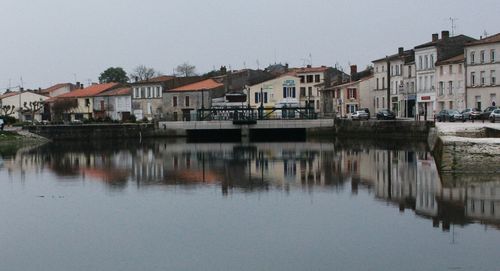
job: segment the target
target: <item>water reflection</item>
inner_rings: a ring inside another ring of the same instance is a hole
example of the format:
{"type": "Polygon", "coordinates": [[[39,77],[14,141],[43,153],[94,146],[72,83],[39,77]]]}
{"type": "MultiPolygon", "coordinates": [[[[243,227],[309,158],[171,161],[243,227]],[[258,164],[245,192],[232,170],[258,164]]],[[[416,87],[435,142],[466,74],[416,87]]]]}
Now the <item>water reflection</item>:
{"type": "Polygon", "coordinates": [[[475,221],[500,227],[500,180],[498,176],[482,176],[485,181],[475,182],[481,179],[475,176],[439,176],[433,158],[426,150],[424,145],[412,145],[395,147],[390,145],[375,146],[358,142],[352,144],[326,143],[258,143],[249,145],[231,144],[188,144],[181,142],[156,141],[147,143],[127,142],[105,142],[97,145],[81,144],[50,144],[35,148],[19,150],[15,155],[10,155],[1,159],[0,171],[7,171],[9,176],[19,172],[22,180],[27,172],[38,173],[48,171],[55,174],[58,181],[68,181],[84,179],[103,181],[107,187],[119,191],[133,184],[139,189],[172,186],[190,189],[210,185],[220,187],[221,194],[226,195],[237,192],[250,192],[267,191],[271,189],[281,190],[287,193],[294,189],[312,193],[316,189],[350,192],[354,196],[362,189],[372,192],[378,200],[391,204],[401,211],[412,210],[417,215],[432,220],[432,225],[448,231],[451,225],[465,225],[475,221]]]}

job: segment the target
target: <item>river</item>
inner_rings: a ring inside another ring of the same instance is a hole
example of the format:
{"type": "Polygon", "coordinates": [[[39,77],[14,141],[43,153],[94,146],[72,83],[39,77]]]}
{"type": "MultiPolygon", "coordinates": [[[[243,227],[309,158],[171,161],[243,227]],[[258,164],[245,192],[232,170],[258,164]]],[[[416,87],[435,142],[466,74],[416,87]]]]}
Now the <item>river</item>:
{"type": "Polygon", "coordinates": [[[95,144],[50,143],[39,147],[0,151],[0,270],[375,270],[497,270],[500,253],[500,182],[497,176],[486,177],[488,181],[474,182],[474,177],[461,181],[460,176],[442,180],[432,156],[423,144],[377,144],[362,142],[311,142],[238,144],[234,143],[189,143],[184,141],[110,142],[95,144]]]}

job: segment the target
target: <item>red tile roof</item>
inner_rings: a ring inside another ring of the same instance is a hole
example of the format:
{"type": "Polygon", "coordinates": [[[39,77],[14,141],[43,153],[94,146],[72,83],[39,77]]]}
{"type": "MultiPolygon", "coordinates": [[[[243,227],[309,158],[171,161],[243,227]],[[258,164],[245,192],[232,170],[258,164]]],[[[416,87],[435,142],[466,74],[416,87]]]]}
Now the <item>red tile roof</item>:
{"type": "Polygon", "coordinates": [[[0,94],[0,99],[2,99],[17,95],[20,93],[16,91],[15,92],[11,92],[5,93],[1,95],[0,94]]]}
{"type": "Polygon", "coordinates": [[[67,86],[71,87],[69,88],[75,87],[75,88],[77,87],[70,83],[59,83],[61,84],[57,84],[48,88],[44,89],[39,93],[42,94],[48,94],[52,92],[67,86]]]}
{"type": "Polygon", "coordinates": [[[111,89],[113,90],[106,91],[96,96],[122,96],[131,95],[132,91],[132,88],[128,87],[122,87],[124,88],[111,89]]]}
{"type": "Polygon", "coordinates": [[[138,84],[153,83],[159,83],[169,81],[175,79],[175,76],[171,76],[165,75],[164,76],[160,76],[148,79],[149,80],[144,80],[137,82],[138,84]]]}
{"type": "Polygon", "coordinates": [[[103,92],[111,89],[118,86],[120,84],[116,83],[105,83],[103,84],[99,84],[93,85],[83,89],[79,89],[54,97],[55,98],[74,98],[91,97],[95,96],[103,92]]]}
{"type": "Polygon", "coordinates": [[[310,67],[294,68],[290,70],[297,73],[297,74],[306,73],[311,73],[324,72],[329,69],[328,68],[323,66],[321,67],[310,67]]]}
{"type": "Polygon", "coordinates": [[[190,84],[173,89],[169,90],[166,91],[169,92],[178,92],[197,91],[215,89],[224,86],[223,84],[219,83],[212,79],[207,79],[202,81],[201,81],[190,84]]]}
{"type": "Polygon", "coordinates": [[[460,54],[460,55],[454,57],[448,58],[450,59],[445,59],[441,61],[436,62],[436,66],[448,64],[452,64],[464,62],[465,60],[464,54],[460,54]]]}
{"type": "Polygon", "coordinates": [[[500,41],[500,33],[494,35],[484,38],[483,38],[479,40],[470,42],[466,44],[466,46],[470,46],[477,45],[493,43],[499,43],[500,41]]]}

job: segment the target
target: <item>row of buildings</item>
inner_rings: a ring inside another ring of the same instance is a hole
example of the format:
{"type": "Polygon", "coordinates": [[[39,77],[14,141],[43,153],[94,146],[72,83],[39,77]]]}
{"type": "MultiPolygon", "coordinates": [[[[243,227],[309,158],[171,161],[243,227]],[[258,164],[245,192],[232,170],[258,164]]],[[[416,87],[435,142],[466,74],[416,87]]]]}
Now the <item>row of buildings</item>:
{"type": "Polygon", "coordinates": [[[0,106],[3,116],[7,114],[5,106],[10,105],[11,114],[23,120],[52,120],[60,113],[65,121],[102,118],[124,121],[133,116],[137,119],[192,120],[199,109],[244,107],[259,108],[271,108],[286,105],[307,108],[322,117],[346,117],[360,108],[368,108],[372,113],[384,108],[390,108],[400,117],[431,116],[442,109],[463,109],[473,107],[480,109],[496,104],[500,89],[496,81],[496,72],[500,70],[500,62],[496,54],[500,49],[500,33],[489,37],[482,37],[478,40],[464,35],[450,36],[448,31],[442,31],[441,36],[433,34],[431,40],[408,50],[400,47],[396,53],[372,61],[373,65],[359,72],[356,65],[351,65],[349,75],[336,67],[314,67],[290,68],[286,65],[276,64],[262,70],[250,70],[228,71],[225,67],[208,77],[186,77],[162,76],[128,84],[109,83],[92,85],[84,88],[82,84],[59,84],[49,88],[30,91],[7,92],[0,96],[0,106]],[[34,113],[29,103],[43,102],[44,108],[34,113]],[[18,110],[12,111],[13,106],[18,110]]]}

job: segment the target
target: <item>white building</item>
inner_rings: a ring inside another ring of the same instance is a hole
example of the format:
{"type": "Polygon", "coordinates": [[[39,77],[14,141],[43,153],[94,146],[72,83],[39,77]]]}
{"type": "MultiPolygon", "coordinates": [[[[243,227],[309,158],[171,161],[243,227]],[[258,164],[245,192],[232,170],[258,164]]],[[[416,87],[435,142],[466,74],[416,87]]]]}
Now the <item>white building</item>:
{"type": "Polygon", "coordinates": [[[314,108],[315,112],[320,112],[320,93],[318,85],[324,82],[325,78],[327,75],[328,68],[324,66],[320,67],[311,67],[309,64],[307,67],[294,69],[292,70],[295,75],[300,78],[300,85],[297,90],[298,90],[298,96],[301,106],[304,107],[309,106],[314,108]]]}
{"type": "Polygon", "coordinates": [[[249,95],[250,103],[249,103],[252,108],[258,108],[261,104],[265,107],[273,107],[280,102],[286,98],[291,99],[295,99],[298,101],[299,96],[298,89],[300,81],[300,78],[296,76],[288,74],[286,74],[277,78],[266,81],[255,85],[249,86],[249,95]]]}
{"type": "Polygon", "coordinates": [[[466,107],[476,107],[480,109],[483,109],[494,104],[498,106],[498,99],[500,96],[500,86],[496,78],[498,73],[500,73],[500,62],[497,55],[500,50],[500,33],[495,35],[466,44],[465,50],[466,64],[466,107]]]}
{"type": "Polygon", "coordinates": [[[464,55],[463,54],[437,62],[436,65],[437,72],[436,76],[437,84],[437,94],[436,98],[437,104],[437,111],[445,109],[457,109],[461,111],[465,109],[465,88],[464,55]]]}
{"type": "Polygon", "coordinates": [[[94,113],[97,119],[98,117],[104,118],[108,117],[114,120],[121,121],[125,121],[129,119],[131,115],[132,107],[132,103],[131,99],[132,89],[129,87],[125,87],[104,92],[98,95],[93,98],[94,113]]]}
{"type": "Polygon", "coordinates": [[[4,93],[3,95],[0,95],[0,107],[9,106],[14,109],[12,116],[22,121],[31,121],[33,117],[37,121],[41,121],[42,117],[41,116],[43,112],[43,104],[39,105],[40,109],[34,115],[32,110],[34,101],[35,102],[39,103],[48,99],[48,97],[34,93],[30,91],[20,91],[4,93]]]}
{"type": "Polygon", "coordinates": [[[426,117],[431,120],[434,116],[434,113],[438,110],[436,100],[437,93],[436,88],[436,62],[451,58],[462,54],[464,49],[464,45],[468,42],[474,41],[474,39],[464,35],[461,35],[450,37],[448,31],[442,31],[440,40],[438,34],[432,34],[432,41],[415,47],[415,54],[417,89],[417,101],[418,115],[426,117]]]}

